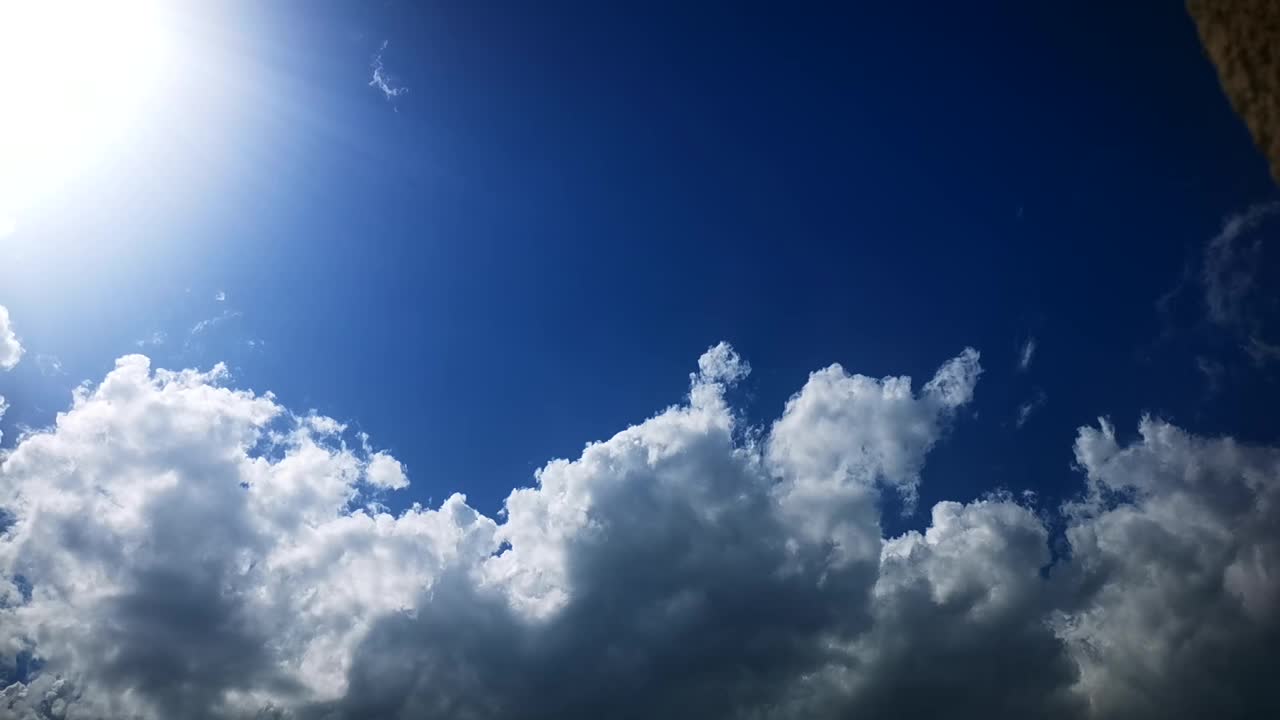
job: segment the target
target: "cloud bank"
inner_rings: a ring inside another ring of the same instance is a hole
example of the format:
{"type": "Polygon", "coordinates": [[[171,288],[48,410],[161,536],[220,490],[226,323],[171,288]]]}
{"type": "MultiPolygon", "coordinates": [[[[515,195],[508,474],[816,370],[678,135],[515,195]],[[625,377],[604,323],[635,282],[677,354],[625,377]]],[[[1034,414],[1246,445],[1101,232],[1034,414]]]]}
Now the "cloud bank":
{"type": "Polygon", "coordinates": [[[1264,670],[1280,658],[1280,450],[1194,436],[1156,419],[1142,419],[1136,439],[1123,441],[1108,421],[1079,431],[1074,454],[1083,478],[1081,495],[1052,518],[999,494],[968,503],[938,503],[925,530],[885,539],[879,517],[886,492],[914,503],[927,456],[974,394],[980,371],[978,353],[965,349],[918,389],[907,377],[869,378],[834,365],[814,372],[769,428],[745,427],[725,395],[750,367],[724,343],[702,355],[685,401],[538,471],[533,486],[512,491],[499,518],[485,517],[456,493],[437,507],[388,514],[377,500],[411,482],[402,464],[329,418],[292,414],[272,396],[228,387],[225,369],[166,371],[138,355],[123,357],[97,387],[82,386],[51,428],[25,436],[0,462],[0,500],[6,519],[0,547],[1,718],[680,718],[1027,717],[1080,718],[1259,717],[1280,711],[1264,670]],[[1055,526],[1065,526],[1063,552],[1052,554],[1055,526]]]}

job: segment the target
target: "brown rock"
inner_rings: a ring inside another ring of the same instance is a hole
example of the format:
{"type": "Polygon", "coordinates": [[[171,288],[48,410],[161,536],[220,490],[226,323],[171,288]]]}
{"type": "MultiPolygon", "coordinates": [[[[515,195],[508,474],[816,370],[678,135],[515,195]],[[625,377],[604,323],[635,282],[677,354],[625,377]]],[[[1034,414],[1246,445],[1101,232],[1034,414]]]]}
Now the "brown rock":
{"type": "Polygon", "coordinates": [[[1280,0],[1188,0],[1188,9],[1195,21],[1202,44],[1216,67],[1220,81],[1234,109],[1245,121],[1255,142],[1269,160],[1273,178],[1280,184],[1280,0]]]}

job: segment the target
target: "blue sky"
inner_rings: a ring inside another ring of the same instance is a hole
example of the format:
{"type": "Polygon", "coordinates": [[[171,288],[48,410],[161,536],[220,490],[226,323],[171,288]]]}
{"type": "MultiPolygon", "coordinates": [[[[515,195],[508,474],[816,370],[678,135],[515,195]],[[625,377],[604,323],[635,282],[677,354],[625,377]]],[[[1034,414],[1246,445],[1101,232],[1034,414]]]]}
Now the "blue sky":
{"type": "Polygon", "coordinates": [[[997,489],[1035,492],[1041,511],[1088,492],[1081,468],[1096,468],[1088,427],[1110,417],[1120,446],[1156,442],[1135,430],[1145,413],[1198,437],[1275,444],[1276,360],[1258,349],[1275,336],[1276,306],[1264,294],[1276,258],[1213,254],[1213,238],[1237,239],[1230,218],[1254,218],[1244,231],[1274,234],[1276,190],[1241,121],[1232,114],[1181,4],[1012,4],[921,8],[879,3],[846,8],[729,3],[324,3],[281,3],[174,9],[163,83],[127,132],[15,219],[0,241],[0,298],[26,354],[0,381],[2,448],[9,453],[67,409],[74,387],[96,387],[122,354],[145,353],[154,367],[206,369],[225,361],[229,386],[272,393],[282,407],[334,417],[404,464],[413,485],[382,500],[395,514],[418,503],[434,508],[459,491],[487,521],[552,458],[565,458],[688,399],[699,355],[724,340],[752,367],[745,379],[718,369],[697,383],[724,388],[742,436],[765,433],[814,371],[832,364],[875,378],[908,374],[920,388],[968,346],[980,350],[982,374],[970,401],[953,406],[920,394],[927,452],[917,511],[901,515],[899,495],[878,495],[886,536],[940,525],[934,503],[977,501],[997,489]]]}
{"type": "Polygon", "coordinates": [[[5,299],[34,352],[58,357],[64,373],[42,378],[36,366],[6,380],[13,410],[6,425],[45,423],[77,381],[99,375],[118,356],[163,333],[145,352],[166,366],[230,362],[238,383],[358,424],[412,468],[416,500],[461,489],[488,511],[548,458],[573,456],[582,446],[679,399],[692,357],[721,338],[732,342],[756,369],[741,398],[749,415],[767,422],[812,369],[834,361],[870,375],[926,373],[967,344],[984,352],[986,376],[973,411],[927,470],[938,497],[973,497],[995,485],[1055,493],[1076,483],[1063,442],[1099,414],[1128,419],[1148,410],[1198,429],[1268,439],[1264,414],[1276,389],[1250,367],[1212,394],[1195,361],[1212,348],[1161,342],[1162,320],[1154,306],[1228,216],[1275,194],[1240,122],[1231,114],[1180,7],[1108,10],[1106,23],[1084,8],[968,8],[923,18],[905,8],[775,11],[726,5],[625,11],[583,4],[551,8],[393,4],[258,7],[250,23],[226,14],[204,20],[211,90],[148,130],[85,187],[67,188],[75,210],[36,217],[6,240],[5,299]],[[389,100],[369,85],[371,60],[385,41],[384,68],[408,92],[389,100]],[[1037,351],[1026,373],[1016,370],[1020,345],[1033,337],[1037,351]],[[1018,406],[1046,398],[1019,430],[1018,406]],[[197,322],[218,319],[213,330],[191,337],[197,322]]]}

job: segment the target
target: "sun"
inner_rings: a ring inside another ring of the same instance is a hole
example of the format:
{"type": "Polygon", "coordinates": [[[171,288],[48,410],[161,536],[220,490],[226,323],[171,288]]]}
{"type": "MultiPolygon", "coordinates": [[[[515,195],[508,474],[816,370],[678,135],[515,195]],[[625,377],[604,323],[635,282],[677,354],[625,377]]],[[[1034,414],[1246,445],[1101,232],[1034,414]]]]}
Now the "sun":
{"type": "Polygon", "coordinates": [[[146,100],[164,71],[170,42],[166,29],[164,4],[158,0],[0,0],[0,235],[13,228],[25,208],[52,195],[112,149],[138,121],[146,100]]]}

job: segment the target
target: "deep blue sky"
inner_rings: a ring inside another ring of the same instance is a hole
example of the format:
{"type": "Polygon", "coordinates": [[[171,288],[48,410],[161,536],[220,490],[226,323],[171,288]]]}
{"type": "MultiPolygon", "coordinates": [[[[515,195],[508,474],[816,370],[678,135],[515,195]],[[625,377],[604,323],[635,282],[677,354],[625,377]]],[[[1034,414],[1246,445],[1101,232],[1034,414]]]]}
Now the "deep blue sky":
{"type": "Polygon", "coordinates": [[[921,508],[939,499],[968,499],[997,485],[1057,495],[1077,489],[1069,451],[1075,428],[1107,414],[1128,434],[1144,410],[1199,431],[1275,441],[1268,411],[1280,394],[1269,369],[1254,367],[1223,338],[1195,331],[1194,306],[1172,325],[1155,307],[1229,215],[1276,194],[1241,122],[1231,113],[1180,3],[861,4],[857,6],[669,3],[395,3],[279,4],[200,20],[200,39],[220,61],[188,77],[194,92],[165,110],[166,125],[85,185],[69,189],[66,211],[19,230],[32,244],[0,265],[0,292],[31,354],[58,356],[65,373],[43,375],[33,360],[0,381],[12,408],[2,428],[47,423],[79,380],[100,378],[113,359],[160,331],[165,341],[141,349],[165,367],[228,361],[237,385],[273,391],[293,409],[313,408],[354,424],[406,463],[415,486],[396,504],[463,491],[486,512],[549,458],[570,455],[681,398],[699,352],[720,339],[731,341],[755,369],[737,398],[754,422],[770,422],[811,371],[834,361],[866,375],[910,374],[920,383],[967,344],[982,350],[985,372],[975,404],[927,466],[921,508]],[[411,90],[391,102],[368,85],[371,58],[385,40],[384,68],[411,90]],[[1212,392],[1195,360],[1208,356],[1228,370],[1212,392]],[[1038,348],[1028,373],[1016,372],[1019,344],[1034,335],[1038,348]],[[1043,391],[1048,401],[1018,430],[1018,406],[1043,391]]]}

